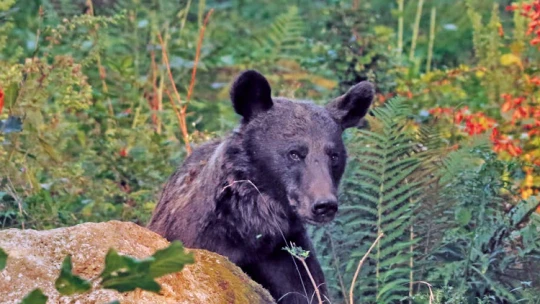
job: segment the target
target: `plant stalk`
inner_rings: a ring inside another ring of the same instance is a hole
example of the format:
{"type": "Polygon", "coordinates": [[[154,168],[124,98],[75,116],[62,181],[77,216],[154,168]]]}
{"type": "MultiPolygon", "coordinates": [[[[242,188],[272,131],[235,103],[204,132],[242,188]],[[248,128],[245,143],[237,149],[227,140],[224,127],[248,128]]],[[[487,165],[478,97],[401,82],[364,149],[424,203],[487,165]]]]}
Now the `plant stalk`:
{"type": "Polygon", "coordinates": [[[430,30],[429,39],[428,52],[428,56],[426,64],[426,73],[430,73],[431,69],[433,54],[433,50],[435,37],[435,32],[436,12],[436,8],[432,7],[431,11],[430,22],[430,30]]]}
{"type": "Polygon", "coordinates": [[[398,54],[401,55],[403,50],[403,41],[404,21],[404,0],[397,0],[398,4],[398,39],[397,46],[398,54]]]}
{"type": "Polygon", "coordinates": [[[414,26],[413,31],[413,35],[412,39],[410,52],[409,56],[409,60],[412,62],[414,60],[414,56],[417,42],[420,23],[422,12],[422,11],[424,0],[419,0],[418,3],[417,9],[414,26]]]}

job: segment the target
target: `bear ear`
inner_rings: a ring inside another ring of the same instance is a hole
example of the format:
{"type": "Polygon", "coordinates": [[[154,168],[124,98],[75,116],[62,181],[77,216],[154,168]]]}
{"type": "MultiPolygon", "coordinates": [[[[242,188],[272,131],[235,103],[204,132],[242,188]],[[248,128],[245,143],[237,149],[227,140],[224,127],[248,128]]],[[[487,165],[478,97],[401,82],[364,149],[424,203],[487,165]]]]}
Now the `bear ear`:
{"type": "Polygon", "coordinates": [[[374,85],[369,82],[365,81],[357,84],[349,89],[349,91],[343,95],[335,99],[325,107],[334,119],[341,125],[343,129],[349,128],[357,125],[359,122],[367,113],[374,97],[375,93],[374,85]]]}
{"type": "Polygon", "coordinates": [[[243,117],[245,122],[248,122],[251,118],[260,113],[269,110],[273,104],[271,96],[271,88],[266,78],[255,70],[246,70],[236,79],[231,88],[230,95],[233,106],[236,112],[243,117]]]}

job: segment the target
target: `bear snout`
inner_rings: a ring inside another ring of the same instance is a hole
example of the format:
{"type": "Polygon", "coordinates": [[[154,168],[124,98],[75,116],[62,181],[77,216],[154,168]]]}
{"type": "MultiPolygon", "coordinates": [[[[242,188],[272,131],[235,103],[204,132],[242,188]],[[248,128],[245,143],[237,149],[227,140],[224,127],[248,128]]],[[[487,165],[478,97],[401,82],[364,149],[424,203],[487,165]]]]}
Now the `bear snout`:
{"type": "Polygon", "coordinates": [[[315,218],[319,221],[325,222],[332,219],[335,215],[338,209],[338,203],[336,197],[331,197],[333,198],[320,199],[315,202],[312,206],[311,210],[315,218]]]}

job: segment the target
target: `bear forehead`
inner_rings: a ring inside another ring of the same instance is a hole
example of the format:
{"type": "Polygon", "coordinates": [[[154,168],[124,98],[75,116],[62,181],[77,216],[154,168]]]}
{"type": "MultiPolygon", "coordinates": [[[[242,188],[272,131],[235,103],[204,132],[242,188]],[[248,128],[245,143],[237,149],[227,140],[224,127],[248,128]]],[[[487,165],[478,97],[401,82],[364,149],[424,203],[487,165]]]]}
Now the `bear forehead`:
{"type": "Polygon", "coordinates": [[[276,137],[304,137],[319,138],[340,136],[342,131],[336,121],[331,117],[329,112],[323,107],[308,101],[297,101],[284,98],[273,98],[274,106],[264,114],[260,116],[259,126],[264,126],[264,130],[269,132],[276,137]]]}

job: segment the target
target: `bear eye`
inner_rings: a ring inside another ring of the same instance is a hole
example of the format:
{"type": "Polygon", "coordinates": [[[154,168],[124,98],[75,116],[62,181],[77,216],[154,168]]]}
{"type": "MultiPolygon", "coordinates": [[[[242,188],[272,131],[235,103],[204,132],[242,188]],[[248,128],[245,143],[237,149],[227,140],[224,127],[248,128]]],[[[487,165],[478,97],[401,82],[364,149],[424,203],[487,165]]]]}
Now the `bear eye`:
{"type": "Polygon", "coordinates": [[[339,154],[337,153],[332,153],[330,157],[333,164],[336,164],[339,159],[339,154]]]}
{"type": "Polygon", "coordinates": [[[293,150],[289,152],[289,157],[294,161],[299,161],[301,160],[301,156],[299,152],[295,150],[293,150]]]}

